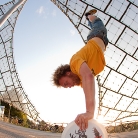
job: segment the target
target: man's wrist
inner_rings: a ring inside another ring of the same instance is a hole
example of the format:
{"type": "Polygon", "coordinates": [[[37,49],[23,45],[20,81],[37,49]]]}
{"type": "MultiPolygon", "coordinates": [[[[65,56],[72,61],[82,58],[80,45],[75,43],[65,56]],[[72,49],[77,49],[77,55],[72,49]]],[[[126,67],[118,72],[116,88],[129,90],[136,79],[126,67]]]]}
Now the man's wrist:
{"type": "Polygon", "coordinates": [[[87,113],[91,113],[92,115],[92,112],[88,111],[85,112],[87,113]]]}

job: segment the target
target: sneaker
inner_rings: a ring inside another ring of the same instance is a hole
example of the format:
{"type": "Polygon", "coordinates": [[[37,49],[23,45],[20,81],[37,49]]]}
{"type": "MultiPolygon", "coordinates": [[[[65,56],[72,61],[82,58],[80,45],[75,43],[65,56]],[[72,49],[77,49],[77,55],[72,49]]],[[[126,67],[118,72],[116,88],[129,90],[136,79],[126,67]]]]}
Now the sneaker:
{"type": "Polygon", "coordinates": [[[86,18],[88,21],[88,15],[91,15],[92,13],[92,15],[96,13],[98,11],[95,9],[93,9],[85,13],[86,18]]]}

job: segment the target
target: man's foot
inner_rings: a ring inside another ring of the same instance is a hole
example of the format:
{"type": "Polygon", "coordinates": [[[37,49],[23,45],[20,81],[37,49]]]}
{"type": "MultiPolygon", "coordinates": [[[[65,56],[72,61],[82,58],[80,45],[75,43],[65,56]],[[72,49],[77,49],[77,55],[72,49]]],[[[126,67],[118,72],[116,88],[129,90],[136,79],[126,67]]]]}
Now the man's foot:
{"type": "Polygon", "coordinates": [[[85,13],[86,19],[89,20],[88,17],[88,15],[92,15],[96,13],[98,11],[95,9],[93,9],[85,13]]]}

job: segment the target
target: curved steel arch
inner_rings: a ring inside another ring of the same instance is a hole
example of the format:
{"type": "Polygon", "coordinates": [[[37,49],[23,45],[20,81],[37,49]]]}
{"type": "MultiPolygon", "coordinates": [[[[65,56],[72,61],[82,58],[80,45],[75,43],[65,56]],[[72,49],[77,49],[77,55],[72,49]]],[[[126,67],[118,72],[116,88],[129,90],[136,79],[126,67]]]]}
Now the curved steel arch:
{"type": "Polygon", "coordinates": [[[90,10],[94,8],[99,11],[95,14],[102,19],[108,31],[108,36],[110,43],[109,43],[105,53],[106,62],[106,66],[103,72],[98,75],[97,78],[99,86],[99,104],[98,111],[97,115],[102,115],[106,121],[113,122],[119,120],[134,120],[134,116],[138,116],[138,25],[137,27],[138,21],[138,1],[134,0],[108,0],[104,1],[98,0],[51,0],[68,18],[73,24],[78,31],[85,44],[88,32],[90,29],[87,24],[87,21],[84,16],[85,12],[90,10]]]}
{"type": "Polygon", "coordinates": [[[23,88],[16,69],[13,54],[13,37],[14,29],[17,19],[17,18],[21,11],[23,7],[27,0],[12,0],[12,1],[0,6],[0,51],[0,100],[2,100],[8,103],[18,109],[22,111],[30,117],[31,119],[36,120],[39,118],[40,120],[39,114],[29,99],[23,88]],[[20,2],[24,1],[23,2],[23,3],[20,2]]]}
{"type": "MultiPolygon", "coordinates": [[[[105,120],[111,121],[115,121],[120,120],[124,118],[133,120],[133,117],[138,115],[138,64],[138,44],[137,46],[138,38],[137,26],[138,22],[138,2],[135,0],[109,0],[105,1],[97,0],[51,0],[69,19],[74,25],[85,43],[88,32],[90,28],[87,26],[87,22],[84,16],[85,12],[92,8],[96,8],[98,10],[97,15],[102,19],[105,24],[108,31],[108,37],[110,42],[108,46],[105,54],[106,62],[106,66],[104,70],[97,78],[99,86],[99,100],[98,115],[101,115],[105,117],[105,120]]],[[[13,43],[13,34],[16,21],[18,16],[24,5],[26,1],[23,4],[17,8],[3,25],[0,29],[0,99],[13,104],[13,106],[21,110],[33,119],[37,118],[39,114],[31,103],[26,94],[23,88],[16,70],[13,55],[13,51],[12,47],[13,43]]],[[[20,0],[14,0],[4,5],[0,5],[0,20],[7,13],[12,6],[16,4],[20,0]]]]}

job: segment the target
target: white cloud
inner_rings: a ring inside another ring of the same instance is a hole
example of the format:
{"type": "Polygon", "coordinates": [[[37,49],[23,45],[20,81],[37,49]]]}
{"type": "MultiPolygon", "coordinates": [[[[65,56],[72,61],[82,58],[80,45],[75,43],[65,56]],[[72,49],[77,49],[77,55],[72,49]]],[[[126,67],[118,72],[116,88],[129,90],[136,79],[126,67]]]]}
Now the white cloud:
{"type": "MultiPolygon", "coordinates": [[[[42,6],[38,9],[37,9],[36,13],[37,11],[37,13],[45,18],[48,18],[46,17],[50,14],[49,13],[48,9],[43,6],[42,6]]],[[[51,16],[56,16],[57,14],[56,10],[53,10],[51,14],[53,15],[51,16]]]]}
{"type": "Polygon", "coordinates": [[[75,30],[70,30],[71,35],[74,36],[75,34],[75,30]]]}
{"type": "Polygon", "coordinates": [[[41,15],[42,14],[46,13],[45,12],[44,7],[42,5],[36,12],[41,15]]]}
{"type": "Polygon", "coordinates": [[[43,6],[42,5],[39,9],[38,8],[36,12],[41,16],[44,18],[47,18],[49,14],[49,13],[48,9],[43,6]]]}

